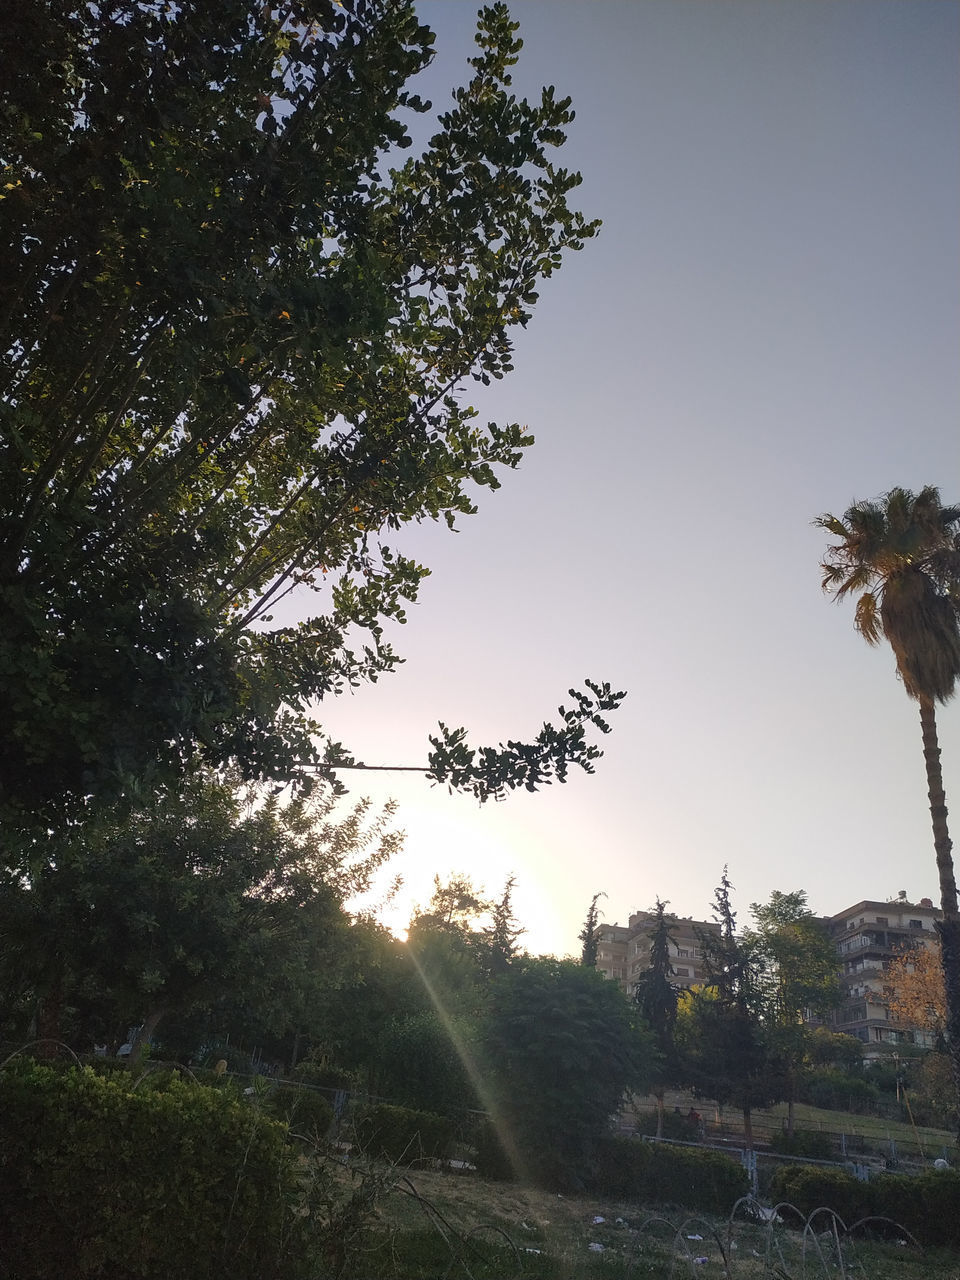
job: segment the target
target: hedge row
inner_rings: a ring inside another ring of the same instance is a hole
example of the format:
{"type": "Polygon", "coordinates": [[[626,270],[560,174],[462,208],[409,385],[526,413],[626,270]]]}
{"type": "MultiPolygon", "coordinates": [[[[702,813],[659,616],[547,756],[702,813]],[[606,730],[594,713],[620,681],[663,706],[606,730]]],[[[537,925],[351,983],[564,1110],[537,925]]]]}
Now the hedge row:
{"type": "Polygon", "coordinates": [[[736,1201],[749,1193],[749,1179],[741,1164],[722,1153],[641,1141],[629,1138],[609,1137],[601,1142],[590,1183],[592,1188],[604,1195],[641,1200],[645,1203],[675,1204],[717,1214],[729,1213],[736,1201]]]}
{"type": "Polygon", "coordinates": [[[305,1271],[304,1251],[289,1208],[297,1193],[296,1154],[286,1141],[286,1130],[254,1109],[217,1091],[172,1079],[164,1089],[133,1090],[128,1079],[98,1077],[90,1069],[59,1071],[20,1059],[0,1074],[0,1108],[5,1136],[0,1147],[0,1275],[36,1280],[121,1276],[130,1280],[220,1280],[226,1274],[233,1280],[291,1280],[305,1271]]]}
{"type": "Polygon", "coordinates": [[[454,1128],[452,1120],[443,1116],[395,1106],[381,1104],[367,1107],[358,1112],[353,1122],[358,1147],[364,1154],[402,1164],[410,1164],[422,1159],[448,1159],[452,1153],[454,1142],[454,1128]]]}
{"type": "Polygon", "coordinates": [[[811,1130],[795,1130],[792,1136],[782,1131],[773,1134],[770,1139],[771,1151],[781,1154],[829,1161],[837,1157],[830,1134],[811,1130]]]}
{"type": "Polygon", "coordinates": [[[864,1183],[842,1170],[790,1165],[776,1170],[771,1181],[770,1196],[773,1201],[793,1204],[805,1217],[821,1207],[833,1209],[849,1227],[866,1217],[887,1217],[908,1230],[922,1245],[960,1248],[960,1170],[931,1170],[916,1176],[883,1173],[864,1183]]]}

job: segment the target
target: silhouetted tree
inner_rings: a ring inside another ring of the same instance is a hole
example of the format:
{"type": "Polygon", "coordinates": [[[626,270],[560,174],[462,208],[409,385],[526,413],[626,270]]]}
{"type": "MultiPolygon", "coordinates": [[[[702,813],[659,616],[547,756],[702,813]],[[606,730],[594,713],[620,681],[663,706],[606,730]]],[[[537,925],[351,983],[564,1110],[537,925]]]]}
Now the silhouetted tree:
{"type": "Polygon", "coordinates": [[[716,1099],[720,1105],[733,1104],[742,1110],[746,1145],[753,1148],[752,1109],[770,1104],[784,1095],[787,1078],[770,1031],[762,957],[755,941],[736,937],[736,918],[731,899],[731,886],[726,866],[715,894],[714,917],[720,927],[719,934],[703,931],[699,935],[706,975],[706,986],[690,993],[679,1022],[690,1083],[699,1094],[716,1099]]]}
{"type": "Polygon", "coordinates": [[[599,914],[597,905],[600,898],[607,895],[602,892],[598,892],[592,898],[584,924],[578,936],[582,944],[581,957],[580,963],[585,966],[596,967],[598,945],[598,938],[597,931],[599,920],[599,914]]]}
{"type": "Polygon", "coordinates": [[[487,968],[492,975],[497,975],[506,971],[517,956],[517,942],[525,930],[516,917],[513,909],[512,896],[516,877],[512,875],[507,878],[501,898],[488,905],[492,921],[484,933],[487,952],[485,960],[487,968]]]}
{"type": "Polygon", "coordinates": [[[634,996],[640,1015],[653,1034],[660,1057],[652,1075],[654,1096],[657,1102],[657,1138],[662,1137],[663,1128],[664,1094],[666,1086],[679,1080],[680,1066],[676,1048],[675,1037],[679,992],[671,980],[675,973],[670,956],[670,947],[674,942],[669,929],[674,918],[666,916],[666,904],[657,898],[654,913],[655,919],[649,929],[650,946],[648,967],[638,975],[634,996]]]}

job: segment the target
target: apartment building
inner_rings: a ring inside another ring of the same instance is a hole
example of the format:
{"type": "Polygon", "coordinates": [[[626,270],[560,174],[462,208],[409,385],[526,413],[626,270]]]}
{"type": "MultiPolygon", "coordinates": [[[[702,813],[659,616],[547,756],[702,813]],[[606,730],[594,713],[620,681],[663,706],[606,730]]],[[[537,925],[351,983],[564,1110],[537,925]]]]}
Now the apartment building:
{"type": "Polygon", "coordinates": [[[906,1041],[932,1048],[933,1038],[928,1031],[903,1026],[892,1019],[883,1001],[884,970],[896,954],[911,946],[934,947],[936,937],[934,927],[941,914],[928,897],[915,904],[909,902],[905,892],[887,902],[864,900],[824,920],[836,944],[843,1001],[830,1022],[832,1029],[855,1037],[867,1045],[894,1044],[906,1041]]]}
{"type": "MultiPolygon", "coordinates": [[[[934,1038],[925,1030],[903,1026],[892,1018],[883,1000],[884,971],[894,956],[911,946],[935,946],[935,924],[941,914],[928,897],[911,904],[903,891],[895,899],[887,901],[864,900],[822,920],[837,948],[842,1004],[825,1022],[831,1029],[854,1036],[868,1046],[864,1056],[871,1056],[870,1048],[906,1042],[932,1048],[934,1038]]],[[[656,918],[653,912],[639,911],[630,914],[627,925],[599,924],[597,968],[609,979],[617,981],[626,994],[633,995],[639,973],[648,966],[651,932],[656,918]]],[[[719,934],[718,923],[684,918],[671,922],[671,960],[674,970],[673,984],[681,988],[702,985],[706,980],[702,955],[702,935],[719,934]]]]}
{"type": "MultiPolygon", "coordinates": [[[[654,912],[636,911],[630,915],[626,927],[617,923],[599,925],[597,933],[598,943],[597,968],[608,978],[619,982],[625,993],[632,996],[639,974],[648,967],[652,931],[656,918],[654,912]]],[[[680,988],[703,984],[706,979],[703,967],[701,935],[719,934],[719,925],[712,921],[700,921],[689,918],[671,918],[670,929],[671,938],[670,955],[674,970],[673,983],[680,988]]]]}

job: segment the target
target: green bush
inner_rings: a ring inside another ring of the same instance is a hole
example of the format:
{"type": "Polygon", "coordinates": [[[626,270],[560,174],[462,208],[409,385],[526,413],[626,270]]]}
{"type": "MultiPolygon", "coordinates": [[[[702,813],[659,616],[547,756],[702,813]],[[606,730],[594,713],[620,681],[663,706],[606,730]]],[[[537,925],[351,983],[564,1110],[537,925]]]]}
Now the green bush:
{"type": "Polygon", "coordinates": [[[960,1247],[960,1170],[931,1170],[916,1176],[883,1173],[864,1184],[843,1171],[805,1166],[790,1166],[777,1169],[771,1181],[770,1196],[774,1202],[785,1201],[794,1204],[805,1217],[821,1206],[832,1208],[849,1227],[862,1218],[875,1217],[887,1218],[907,1229],[924,1247],[960,1247]]]}
{"type": "Polygon", "coordinates": [[[424,1158],[448,1159],[452,1153],[454,1138],[453,1123],[449,1118],[435,1114],[382,1104],[363,1108],[354,1119],[355,1134],[358,1146],[369,1155],[396,1163],[409,1164],[424,1158]]]}
{"type": "Polygon", "coordinates": [[[19,1059],[0,1074],[0,1110],[5,1138],[0,1149],[0,1208],[5,1218],[0,1243],[0,1274],[23,1280],[70,1280],[117,1275],[129,1280],[221,1280],[261,1280],[302,1275],[302,1237],[292,1235],[288,1204],[297,1191],[295,1155],[286,1142],[283,1128],[238,1102],[206,1088],[171,1078],[163,1089],[132,1089],[129,1081],[99,1077],[87,1069],[60,1071],[19,1059]]]}
{"type": "Polygon", "coordinates": [[[331,1102],[321,1093],[314,1089],[285,1085],[281,1085],[271,1089],[264,1097],[261,1104],[266,1114],[287,1124],[293,1133],[306,1136],[314,1141],[322,1141],[326,1136],[333,1121],[334,1111],[331,1102]]]}
{"type": "Polygon", "coordinates": [[[495,1127],[488,1118],[483,1117],[479,1122],[473,1136],[475,1151],[474,1159],[477,1171],[483,1177],[498,1181],[509,1181],[514,1179],[517,1174],[500,1140],[495,1127]]]}
{"type": "Polygon", "coordinates": [[[749,1193],[749,1180],[746,1172],[738,1162],[719,1152],[639,1141],[631,1138],[607,1137],[599,1144],[596,1162],[590,1181],[591,1188],[605,1195],[637,1199],[645,1203],[675,1204],[711,1213],[727,1214],[738,1199],[749,1193]]]}
{"type": "MultiPolygon", "coordinates": [[[[684,1141],[696,1141],[699,1127],[697,1120],[689,1115],[668,1109],[664,1111],[662,1137],[684,1141]]],[[[657,1128],[657,1111],[653,1110],[636,1115],[635,1132],[642,1135],[655,1136],[657,1128]]]]}
{"type": "Polygon", "coordinates": [[[810,1130],[795,1130],[791,1136],[785,1131],[780,1131],[773,1134],[770,1139],[770,1146],[773,1151],[782,1154],[821,1160],[830,1160],[835,1158],[835,1152],[832,1140],[828,1134],[810,1130]]]}
{"type": "Polygon", "coordinates": [[[881,1093],[877,1086],[860,1075],[848,1074],[835,1069],[828,1069],[809,1073],[801,1083],[799,1101],[827,1109],[850,1111],[857,1114],[877,1114],[882,1108],[881,1093]]]}
{"type": "Polygon", "coordinates": [[[358,1088],[358,1078],[357,1073],[308,1057],[299,1063],[292,1073],[294,1078],[307,1084],[334,1090],[340,1089],[350,1091],[358,1088]]]}
{"type": "Polygon", "coordinates": [[[960,1170],[929,1170],[917,1176],[882,1174],[869,1182],[869,1213],[890,1218],[911,1232],[923,1246],[960,1248],[960,1170]]]}
{"type": "Polygon", "coordinates": [[[784,1165],[774,1171],[770,1184],[769,1195],[773,1203],[786,1202],[793,1205],[805,1219],[818,1208],[826,1207],[838,1214],[848,1227],[869,1213],[868,1186],[843,1170],[802,1165],[784,1165]]]}

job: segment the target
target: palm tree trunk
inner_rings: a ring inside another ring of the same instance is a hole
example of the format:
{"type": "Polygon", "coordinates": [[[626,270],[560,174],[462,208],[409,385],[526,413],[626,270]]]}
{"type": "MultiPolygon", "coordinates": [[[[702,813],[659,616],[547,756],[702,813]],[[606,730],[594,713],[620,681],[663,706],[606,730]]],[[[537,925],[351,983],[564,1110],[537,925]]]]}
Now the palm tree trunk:
{"type": "MultiPolygon", "coordinates": [[[[946,1041],[951,1060],[955,1091],[960,1115],[960,914],[952,852],[952,843],[949,835],[934,704],[932,700],[921,697],[919,703],[930,810],[940,887],[942,917],[937,926],[940,937],[946,1000],[946,1041]]],[[[956,1140],[960,1146],[960,1128],[956,1140]]]]}

